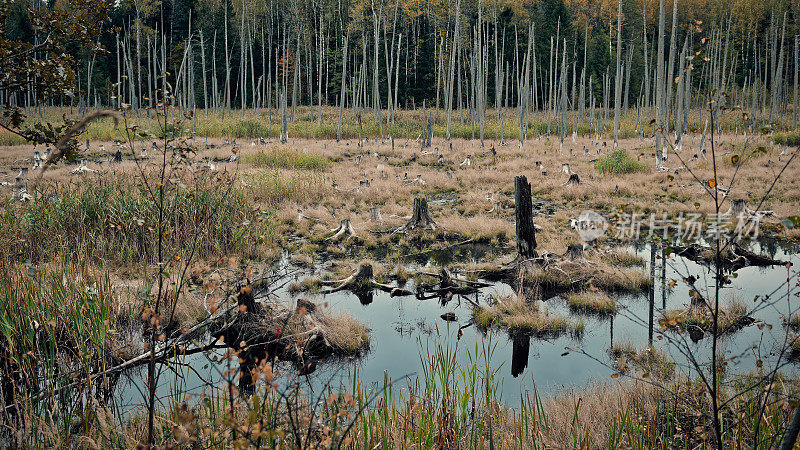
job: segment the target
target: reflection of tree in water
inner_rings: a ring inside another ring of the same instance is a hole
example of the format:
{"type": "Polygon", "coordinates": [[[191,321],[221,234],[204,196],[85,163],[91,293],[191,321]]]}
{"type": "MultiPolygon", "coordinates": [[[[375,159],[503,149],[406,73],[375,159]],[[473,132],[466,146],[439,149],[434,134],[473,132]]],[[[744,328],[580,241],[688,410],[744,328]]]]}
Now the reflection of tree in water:
{"type": "Polygon", "coordinates": [[[512,342],[512,357],[511,372],[513,377],[516,378],[521,374],[528,365],[530,346],[530,335],[526,333],[518,333],[510,335],[512,342]]]}

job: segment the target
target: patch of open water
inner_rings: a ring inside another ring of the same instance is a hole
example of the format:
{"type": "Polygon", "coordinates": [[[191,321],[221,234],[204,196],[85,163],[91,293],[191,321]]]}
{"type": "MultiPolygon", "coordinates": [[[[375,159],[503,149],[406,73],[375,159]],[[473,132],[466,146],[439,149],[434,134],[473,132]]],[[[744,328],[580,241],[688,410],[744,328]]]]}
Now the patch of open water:
{"type": "MultiPolygon", "coordinates": [[[[423,355],[438,344],[456,346],[458,362],[466,366],[477,358],[483,360],[482,348],[489,348],[491,367],[497,369],[502,400],[510,406],[518,405],[520,395],[535,388],[545,395],[569,388],[586,386],[595,381],[606,381],[614,373],[608,351],[616,343],[630,344],[641,350],[650,343],[673,357],[679,369],[685,371],[687,359],[674,344],[658,339],[661,311],[686,308],[690,301],[689,288],[683,280],[686,275],[696,276],[698,285],[714,287],[713,274],[708,268],[681,257],[671,256],[662,264],[661,249],[645,243],[627,248],[647,261],[643,271],[653,275],[653,289],[638,295],[617,295],[616,299],[621,308],[613,317],[598,317],[569,311],[564,298],[557,296],[544,300],[549,311],[585,320],[585,330],[579,338],[564,336],[552,339],[529,337],[511,339],[505,330],[482,331],[473,325],[462,329],[463,335],[457,339],[459,328],[470,323],[472,308],[471,304],[457,295],[444,307],[435,299],[421,301],[413,297],[391,297],[387,292],[375,291],[370,302],[363,302],[355,295],[346,291],[325,295],[299,295],[320,304],[325,303],[330,311],[350,314],[370,329],[370,349],[357,359],[339,358],[320,364],[315,372],[302,378],[308,389],[314,391],[334,379],[333,385],[349,386],[356,370],[362,384],[381,385],[386,377],[394,380],[421,373],[423,355]],[[448,322],[439,317],[446,312],[455,312],[456,322],[448,322]],[[581,354],[576,348],[599,360],[581,354]]],[[[724,302],[734,298],[750,308],[764,305],[753,316],[772,327],[753,324],[721,339],[720,353],[737,359],[728,367],[728,374],[755,370],[755,359],[762,359],[767,367],[776,358],[775,349],[787,335],[782,319],[800,310],[796,300],[798,255],[774,241],[752,243],[750,250],[793,263],[792,268],[777,266],[768,268],[748,267],[739,270],[719,295],[724,302]],[[772,304],[761,303],[766,295],[778,300],[772,304]],[[794,289],[787,299],[788,289],[794,289]]],[[[196,396],[209,385],[221,384],[225,367],[210,361],[215,354],[189,356],[173,371],[164,372],[158,391],[161,398],[187,392],[196,396]]],[[[145,370],[137,369],[125,374],[116,394],[117,404],[124,410],[142,402],[145,370]]],[[[420,264],[443,264],[449,261],[480,258],[488,249],[455,247],[416,261],[420,264]]],[[[668,331],[669,335],[685,341],[699,362],[708,362],[710,351],[709,337],[692,344],[687,333],[680,335],[668,331]]],[[[470,298],[483,304],[488,296],[508,295],[514,292],[510,286],[500,283],[482,289],[470,298]]],[[[284,301],[293,305],[296,298],[283,289],[275,293],[284,301]]],[[[783,370],[796,374],[793,364],[783,370]]],[[[298,281],[309,274],[297,274],[298,281]]]]}

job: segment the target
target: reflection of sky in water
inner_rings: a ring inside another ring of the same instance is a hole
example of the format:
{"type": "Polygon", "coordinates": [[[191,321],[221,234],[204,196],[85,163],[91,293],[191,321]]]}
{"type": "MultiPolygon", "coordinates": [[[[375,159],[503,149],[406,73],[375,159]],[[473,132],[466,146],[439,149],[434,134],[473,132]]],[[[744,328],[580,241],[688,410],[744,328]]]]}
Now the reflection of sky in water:
{"type": "MultiPolygon", "coordinates": [[[[577,347],[604,362],[609,363],[607,352],[613,342],[628,343],[640,349],[648,345],[649,311],[649,293],[633,296],[617,296],[617,302],[623,309],[612,319],[570,314],[562,297],[556,297],[545,301],[548,311],[584,318],[586,329],[579,341],[566,336],[555,339],[530,339],[527,367],[516,377],[512,376],[512,356],[515,345],[506,332],[498,329],[487,335],[473,326],[464,328],[461,340],[455,339],[459,327],[467,324],[471,317],[471,305],[457,297],[443,308],[436,299],[421,301],[413,297],[391,298],[387,293],[376,291],[371,303],[364,305],[351,293],[341,292],[325,296],[305,296],[320,304],[326,303],[331,311],[348,313],[370,328],[370,351],[356,360],[341,359],[320,364],[317,371],[304,379],[307,389],[314,391],[333,378],[348,387],[355,369],[362,384],[382,383],[385,376],[394,379],[421,373],[421,353],[425,354],[427,347],[433,353],[438,340],[444,345],[456,346],[459,363],[466,365],[478,354],[479,368],[483,362],[482,348],[492,346],[491,364],[497,371],[503,400],[511,405],[516,404],[521,394],[536,388],[543,394],[553,393],[564,387],[581,387],[593,382],[609,380],[613,370],[574,350],[564,357],[565,347],[577,347]],[[456,313],[458,322],[446,322],[439,316],[448,310],[456,313]]],[[[786,334],[780,318],[798,310],[794,301],[791,310],[786,301],[786,267],[771,268],[750,267],[739,270],[731,285],[721,291],[722,302],[737,299],[750,308],[757,304],[752,299],[773,292],[777,286],[784,286],[773,298],[782,297],[776,305],[759,310],[755,317],[773,325],[772,329],[749,326],[721,340],[721,350],[728,356],[747,355],[727,370],[734,372],[752,370],[754,358],[748,348],[761,343],[762,358],[768,366],[775,342],[782,342],[786,334]]],[[[666,283],[662,284],[660,250],[656,256],[653,320],[653,343],[671,354],[681,366],[686,359],[663,340],[657,340],[658,320],[663,304],[668,309],[684,309],[689,303],[688,287],[681,281],[686,274],[696,275],[698,287],[707,284],[713,287],[713,274],[703,267],[682,258],[669,257],[664,271],[666,283]],[[672,279],[678,281],[674,288],[667,286],[672,279]],[[662,288],[666,293],[666,300],[662,296],[662,288]]],[[[159,397],[170,396],[180,384],[197,396],[204,387],[203,380],[220,381],[223,367],[209,364],[207,355],[195,355],[187,358],[188,364],[180,369],[181,377],[166,371],[159,387],[159,397]]],[[[116,394],[121,404],[129,406],[141,402],[142,397],[136,386],[143,391],[144,368],[124,374],[116,394]]],[[[698,360],[707,363],[711,340],[707,337],[691,347],[698,360]]],[[[779,259],[793,261],[795,278],[800,257],[787,255],[774,245],[763,251],[779,259]]],[[[510,294],[512,289],[502,283],[476,294],[482,301],[490,294],[510,294]]],[[[468,251],[460,250],[456,258],[478,259],[487,250],[478,248],[468,251]]],[[[650,246],[630,247],[649,264],[644,270],[650,271],[650,246]]],[[[525,339],[517,339],[517,365],[524,366],[525,339]]],[[[440,254],[430,258],[440,263],[446,262],[454,257],[440,254]]],[[[294,302],[286,292],[279,292],[282,298],[294,302]]],[[[400,381],[396,391],[405,385],[406,381],[400,381]]],[[[763,250],[756,245],[751,249],[757,252],[763,250]]]]}

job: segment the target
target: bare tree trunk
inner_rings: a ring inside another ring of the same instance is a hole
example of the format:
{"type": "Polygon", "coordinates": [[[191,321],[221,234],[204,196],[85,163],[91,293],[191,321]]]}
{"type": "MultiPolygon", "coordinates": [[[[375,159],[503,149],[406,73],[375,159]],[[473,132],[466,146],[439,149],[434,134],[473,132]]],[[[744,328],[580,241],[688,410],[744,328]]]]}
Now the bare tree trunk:
{"type": "Polygon", "coordinates": [[[446,122],[446,136],[447,140],[451,140],[451,126],[453,103],[453,86],[456,62],[456,53],[458,52],[459,42],[459,34],[461,7],[461,0],[457,0],[456,10],[455,25],[453,43],[450,54],[450,60],[448,74],[446,105],[447,113],[446,122]]]}
{"type": "MultiPolygon", "coordinates": [[[[658,32],[658,50],[656,76],[656,128],[663,129],[663,110],[664,100],[663,96],[664,72],[664,55],[665,35],[664,37],[665,19],[664,0],[660,0],[658,32]]],[[[663,145],[661,132],[656,132],[656,153],[661,154],[663,145]]]]}
{"type": "Polygon", "coordinates": [[[622,0],[618,0],[618,7],[617,30],[616,63],[615,88],[614,121],[614,148],[618,147],[618,137],[620,125],[620,114],[622,87],[621,75],[622,37],[622,0]]]}
{"type": "Polygon", "coordinates": [[[794,56],[794,92],[793,99],[794,103],[793,112],[793,126],[796,130],[798,126],[798,117],[800,114],[800,99],[798,96],[798,87],[800,75],[800,36],[796,35],[795,37],[794,56]]]}
{"type": "Polygon", "coordinates": [[[515,179],[515,196],[516,236],[517,250],[519,259],[527,259],[537,257],[535,231],[533,220],[532,205],[531,186],[528,182],[525,176],[517,176],[515,179]]]}
{"type": "Polygon", "coordinates": [[[347,63],[348,59],[347,57],[349,36],[349,32],[345,35],[344,44],[342,64],[342,71],[341,84],[339,116],[337,131],[337,142],[341,141],[341,132],[343,111],[345,102],[346,85],[347,69],[347,63]]]}

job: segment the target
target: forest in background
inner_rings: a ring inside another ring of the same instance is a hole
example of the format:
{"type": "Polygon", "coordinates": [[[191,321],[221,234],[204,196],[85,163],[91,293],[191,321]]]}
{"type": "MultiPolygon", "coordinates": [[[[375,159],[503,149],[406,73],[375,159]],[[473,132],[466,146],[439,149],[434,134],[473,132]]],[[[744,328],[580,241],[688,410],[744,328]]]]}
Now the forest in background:
{"type": "MultiPolygon", "coordinates": [[[[583,0],[499,1],[374,1],[126,0],[110,6],[110,22],[102,24],[97,46],[72,45],[70,49],[77,87],[71,94],[36,103],[39,87],[32,81],[26,92],[0,92],[0,102],[27,108],[60,105],[79,109],[129,106],[136,111],[156,104],[162,91],[172,94],[181,110],[212,109],[230,114],[233,109],[288,109],[292,121],[299,105],[311,105],[311,120],[317,120],[314,107],[329,105],[352,109],[355,114],[367,108],[379,120],[379,111],[386,111],[386,121],[394,121],[394,109],[432,108],[456,112],[460,120],[482,121],[488,109],[516,108],[529,111],[576,112],[580,121],[600,107],[624,113],[635,106],[654,110],[661,126],[672,116],[672,127],[681,128],[680,115],[705,102],[711,89],[729,94],[733,104],[752,111],[753,126],[761,113],[768,124],[787,111],[797,121],[798,43],[800,4],[786,0],[768,2],[707,0],[590,2],[583,0]]],[[[34,43],[44,38],[31,23],[27,8],[59,8],[59,2],[17,2],[4,19],[3,32],[8,39],[34,43]]]]}

